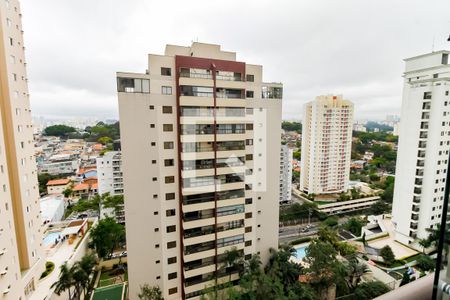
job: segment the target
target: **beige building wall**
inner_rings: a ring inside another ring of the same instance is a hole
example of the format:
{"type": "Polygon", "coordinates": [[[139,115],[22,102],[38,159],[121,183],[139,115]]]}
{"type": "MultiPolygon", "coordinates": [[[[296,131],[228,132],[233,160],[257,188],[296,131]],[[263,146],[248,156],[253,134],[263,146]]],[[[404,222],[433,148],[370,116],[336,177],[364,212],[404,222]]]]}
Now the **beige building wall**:
{"type": "MultiPolygon", "coordinates": [[[[124,88],[119,84],[119,105],[125,198],[125,204],[130,292],[130,297],[137,295],[140,286],[146,283],[160,286],[166,299],[198,299],[201,291],[216,282],[207,278],[222,267],[220,262],[213,263],[208,261],[235,247],[248,259],[250,254],[259,253],[265,263],[269,258],[269,248],[278,248],[278,209],[279,177],[267,175],[279,173],[279,150],[281,131],[281,84],[262,84],[262,66],[236,63],[236,53],[221,51],[218,45],[193,43],[191,47],[167,46],[165,55],[150,55],[147,74],[117,73],[119,82],[127,78],[138,81],[140,92],[135,87],[124,88]],[[204,59],[210,59],[217,64],[217,69],[231,66],[240,68],[242,79],[228,78],[229,73],[217,73],[216,83],[217,95],[239,90],[241,94],[238,98],[214,98],[212,93],[202,91],[214,91],[214,81],[210,73],[201,68],[191,68],[188,75],[177,77],[176,63],[179,58],[209,67],[212,65],[204,59]],[[228,134],[188,134],[180,132],[178,125],[212,125],[217,124],[243,124],[247,130],[228,134]],[[240,141],[245,147],[241,149],[225,151],[217,150],[187,152],[178,148],[189,143],[201,143],[205,148],[215,142],[240,141]],[[181,170],[180,165],[196,160],[203,163],[217,159],[233,160],[237,157],[246,158],[242,164],[225,167],[201,167],[181,170]],[[242,195],[225,200],[205,201],[201,197],[210,192],[216,195],[231,190],[242,190],[242,195]],[[195,107],[205,112],[214,106],[216,102],[216,115],[181,115],[181,107],[195,107]],[[198,95],[181,94],[177,100],[178,81],[180,86],[197,86],[202,88],[198,95]],[[240,176],[241,180],[224,183],[217,182],[221,176],[240,176]],[[224,207],[238,209],[229,214],[218,213],[224,207]],[[240,115],[223,115],[235,108],[244,113],[240,115]],[[210,230],[222,224],[233,226],[226,230],[210,230]],[[210,180],[211,176],[218,178],[205,185],[199,181],[210,180]],[[254,75],[254,81],[246,80],[244,74],[254,75]],[[170,74],[162,75],[162,68],[170,68],[170,74]],[[194,202],[183,200],[183,196],[192,197],[194,202]],[[277,99],[273,97],[274,90],[278,90],[277,99]],[[254,93],[246,96],[247,90],[254,93]],[[217,243],[213,248],[210,243],[217,243]]],[[[218,276],[217,283],[228,281],[228,275],[218,276]]],[[[238,279],[237,274],[232,274],[231,280],[238,279]]]]}
{"type": "Polygon", "coordinates": [[[0,208],[0,271],[7,274],[0,276],[0,295],[5,299],[25,299],[31,295],[43,270],[44,264],[41,245],[42,237],[40,230],[40,213],[36,166],[34,154],[33,133],[27,83],[26,64],[24,53],[23,35],[19,2],[15,0],[0,1],[0,109],[1,113],[0,170],[2,201],[0,208]]]}
{"type": "Polygon", "coordinates": [[[351,157],[352,130],[353,120],[353,104],[341,96],[326,95],[328,96],[320,96],[305,105],[302,123],[301,175],[300,180],[300,189],[309,194],[317,194],[338,193],[347,191],[348,187],[351,157]]]}

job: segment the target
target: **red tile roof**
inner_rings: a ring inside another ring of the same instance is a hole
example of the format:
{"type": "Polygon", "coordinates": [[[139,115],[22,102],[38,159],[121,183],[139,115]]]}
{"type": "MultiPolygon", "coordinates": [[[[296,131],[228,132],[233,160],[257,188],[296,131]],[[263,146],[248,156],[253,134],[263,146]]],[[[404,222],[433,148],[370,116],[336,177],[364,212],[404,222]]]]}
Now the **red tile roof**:
{"type": "Polygon", "coordinates": [[[70,183],[71,180],[66,178],[67,179],[61,179],[49,180],[46,185],[48,186],[61,185],[65,185],[69,183],[70,183]]]}
{"type": "Polygon", "coordinates": [[[88,190],[89,188],[89,184],[82,183],[80,184],[79,184],[75,186],[74,185],[73,191],[77,191],[88,190]]]}

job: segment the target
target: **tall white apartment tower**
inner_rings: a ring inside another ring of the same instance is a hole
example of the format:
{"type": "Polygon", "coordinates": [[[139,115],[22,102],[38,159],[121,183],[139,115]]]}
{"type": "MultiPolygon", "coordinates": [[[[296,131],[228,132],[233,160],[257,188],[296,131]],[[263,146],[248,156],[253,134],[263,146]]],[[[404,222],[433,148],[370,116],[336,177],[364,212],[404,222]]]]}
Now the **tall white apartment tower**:
{"type": "Polygon", "coordinates": [[[345,99],[341,96],[328,95],[326,96],[318,96],[315,100],[310,102],[305,105],[302,127],[301,168],[300,189],[308,194],[317,194],[338,193],[347,191],[348,187],[351,156],[352,129],[353,121],[353,103],[345,99]]]}
{"type": "Polygon", "coordinates": [[[449,51],[439,51],[406,59],[405,64],[403,96],[399,134],[399,143],[396,170],[396,178],[393,205],[393,220],[396,225],[396,239],[404,244],[413,243],[416,238],[426,238],[428,234],[426,228],[434,228],[440,221],[443,202],[447,163],[450,146],[450,78],[449,51]]]}
{"type": "Polygon", "coordinates": [[[219,45],[194,43],[188,47],[167,45],[164,55],[149,55],[147,73],[118,73],[118,90],[126,219],[128,262],[131,298],[136,297],[140,286],[146,283],[160,286],[165,299],[199,299],[204,288],[229,282],[237,283],[238,269],[223,267],[224,252],[235,247],[245,259],[258,252],[265,263],[269,257],[269,248],[278,246],[279,177],[272,174],[279,174],[280,162],[281,112],[282,84],[262,83],[262,66],[236,61],[236,53],[221,50],[219,45]]]}
{"type": "Polygon", "coordinates": [[[0,1],[0,299],[24,300],[30,297],[44,268],[44,261],[42,257],[42,234],[40,230],[40,209],[36,166],[34,154],[33,132],[29,99],[21,19],[20,6],[17,0],[0,1]]]}
{"type": "Polygon", "coordinates": [[[281,145],[280,158],[280,203],[287,203],[292,201],[292,172],[293,164],[292,166],[293,154],[293,150],[286,145],[281,145]]]}

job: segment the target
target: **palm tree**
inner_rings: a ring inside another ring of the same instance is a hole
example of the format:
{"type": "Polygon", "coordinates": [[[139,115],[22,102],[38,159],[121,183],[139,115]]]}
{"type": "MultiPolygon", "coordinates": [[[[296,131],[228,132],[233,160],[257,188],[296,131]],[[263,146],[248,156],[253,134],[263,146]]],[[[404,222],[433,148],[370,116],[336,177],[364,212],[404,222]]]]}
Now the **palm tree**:
{"type": "Polygon", "coordinates": [[[364,274],[369,272],[370,270],[366,265],[365,263],[362,263],[358,261],[356,257],[354,257],[349,259],[347,265],[346,264],[347,273],[347,277],[346,279],[348,287],[352,290],[354,290],[360,282],[361,278],[364,274]]]}
{"type": "MultiPolygon", "coordinates": [[[[229,268],[234,268],[240,264],[241,253],[238,251],[236,247],[234,247],[230,250],[226,250],[224,253],[224,258],[225,256],[224,263],[224,269],[226,270],[229,268]]],[[[231,282],[231,276],[232,274],[230,269],[229,276],[229,282],[231,282]]]]}
{"type": "Polygon", "coordinates": [[[73,268],[74,268],[73,273],[74,280],[79,284],[79,288],[82,288],[85,297],[87,292],[89,292],[90,275],[91,275],[94,267],[96,263],[95,257],[92,255],[84,255],[81,260],[76,263],[73,268]]]}
{"type": "Polygon", "coordinates": [[[60,266],[60,272],[58,281],[52,284],[51,288],[55,288],[55,293],[59,296],[63,291],[68,290],[69,295],[69,299],[72,299],[70,289],[74,283],[73,275],[71,271],[67,265],[67,263],[64,263],[64,264],[60,266]]]}
{"type": "Polygon", "coordinates": [[[420,239],[418,243],[423,249],[423,253],[425,253],[426,248],[430,247],[432,243],[428,238],[426,239],[420,239]]]}

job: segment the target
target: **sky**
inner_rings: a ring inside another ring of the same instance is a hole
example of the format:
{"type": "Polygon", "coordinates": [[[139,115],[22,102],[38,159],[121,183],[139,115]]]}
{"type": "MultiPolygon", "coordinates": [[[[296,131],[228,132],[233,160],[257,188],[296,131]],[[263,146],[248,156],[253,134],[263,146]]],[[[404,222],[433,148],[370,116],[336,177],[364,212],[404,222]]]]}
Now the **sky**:
{"type": "Polygon", "coordinates": [[[145,72],[148,53],[163,54],[166,44],[189,46],[192,41],[220,44],[223,50],[236,52],[238,61],[263,65],[264,81],[284,83],[283,120],[301,120],[303,104],[322,94],[340,94],[355,103],[355,119],[383,120],[387,114],[400,114],[402,86],[403,59],[437,50],[450,49],[447,39],[450,34],[450,0],[338,0],[200,0],[160,1],[138,0],[21,0],[31,102],[34,115],[55,118],[85,117],[102,119],[118,117],[115,72],[120,71],[145,72]]]}

